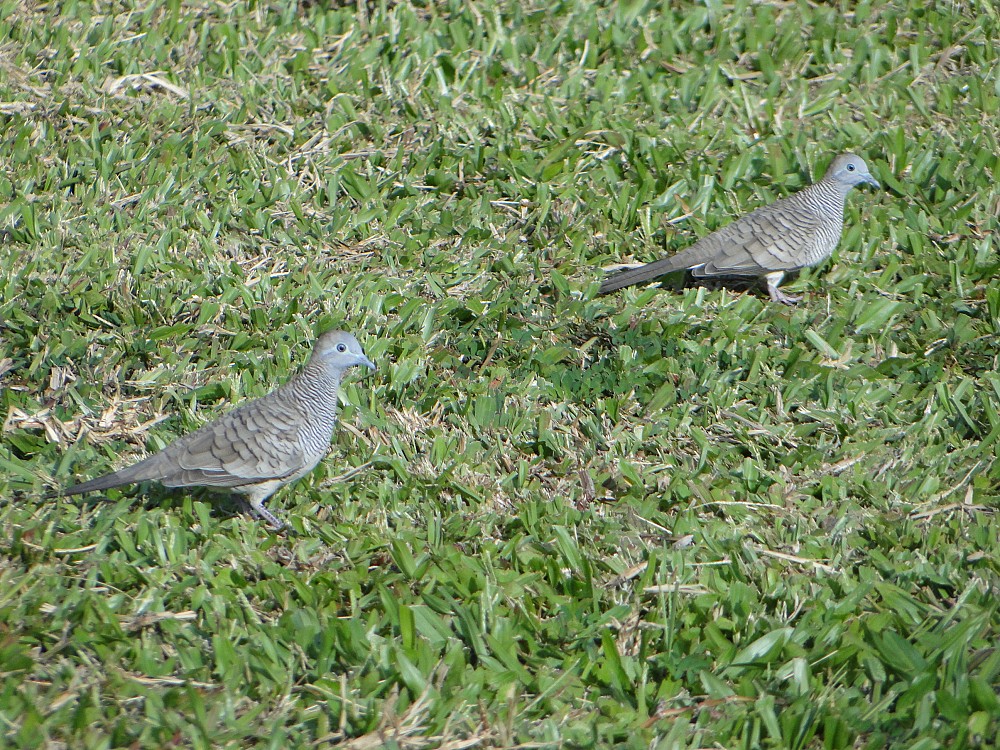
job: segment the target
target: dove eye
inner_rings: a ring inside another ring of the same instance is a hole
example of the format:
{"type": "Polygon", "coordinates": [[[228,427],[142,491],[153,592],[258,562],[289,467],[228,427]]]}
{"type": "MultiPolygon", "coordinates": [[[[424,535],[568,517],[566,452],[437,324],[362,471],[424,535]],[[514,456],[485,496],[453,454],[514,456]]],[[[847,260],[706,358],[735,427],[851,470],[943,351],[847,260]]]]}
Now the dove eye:
{"type": "Polygon", "coordinates": [[[848,164],[846,167],[847,170],[852,172],[855,171],[855,165],[851,164],[848,164]]]}
{"type": "Polygon", "coordinates": [[[341,353],[347,352],[347,348],[345,344],[341,343],[336,346],[336,350],[341,353]]]}

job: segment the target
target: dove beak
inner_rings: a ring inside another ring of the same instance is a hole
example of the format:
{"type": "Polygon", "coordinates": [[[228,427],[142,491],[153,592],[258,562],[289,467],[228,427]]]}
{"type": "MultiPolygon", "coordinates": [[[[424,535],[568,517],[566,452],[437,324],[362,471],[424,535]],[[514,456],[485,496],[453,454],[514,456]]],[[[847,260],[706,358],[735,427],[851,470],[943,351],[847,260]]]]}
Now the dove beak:
{"type": "Polygon", "coordinates": [[[870,174],[865,177],[863,181],[868,184],[876,188],[881,189],[881,184],[870,174]]]}
{"type": "Polygon", "coordinates": [[[359,355],[357,362],[358,365],[363,365],[367,367],[372,371],[376,371],[377,369],[375,363],[363,355],[359,355]]]}

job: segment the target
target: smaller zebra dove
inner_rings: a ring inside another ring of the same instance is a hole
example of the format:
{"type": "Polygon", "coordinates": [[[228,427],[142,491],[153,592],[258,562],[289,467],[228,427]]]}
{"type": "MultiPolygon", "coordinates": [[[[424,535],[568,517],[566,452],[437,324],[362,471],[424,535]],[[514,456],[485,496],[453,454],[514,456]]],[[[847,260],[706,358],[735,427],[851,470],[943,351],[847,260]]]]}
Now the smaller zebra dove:
{"type": "Polygon", "coordinates": [[[218,419],[173,442],[160,452],[124,469],[65,489],[62,494],[75,495],[153,479],[170,488],[200,486],[224,490],[243,495],[254,513],[278,530],[285,525],[263,504],[276,490],[308,474],[327,453],[337,420],[338,389],[345,371],[356,364],[376,369],[353,336],[340,330],[320,335],[305,369],[268,395],[242,404],[218,419]]]}
{"type": "Polygon", "coordinates": [[[687,269],[695,277],[755,277],[764,278],[771,300],[793,305],[802,298],[781,292],[779,285],[786,273],[818,264],[831,255],[841,237],[845,200],[852,188],[864,182],[879,188],[879,183],[870,173],[863,159],[853,154],[842,154],[835,158],[822,179],[809,187],[756,210],[704,237],[675,255],[615,274],[601,284],[598,294],[605,294],[632,285],[650,282],[665,274],[687,269]]]}

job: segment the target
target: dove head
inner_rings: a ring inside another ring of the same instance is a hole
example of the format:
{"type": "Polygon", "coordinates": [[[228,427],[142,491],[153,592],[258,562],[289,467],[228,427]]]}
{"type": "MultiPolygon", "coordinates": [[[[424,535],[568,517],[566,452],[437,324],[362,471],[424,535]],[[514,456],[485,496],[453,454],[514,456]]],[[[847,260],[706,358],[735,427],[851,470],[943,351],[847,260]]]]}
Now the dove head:
{"type": "Polygon", "coordinates": [[[356,365],[363,365],[374,371],[377,367],[364,353],[358,341],[350,334],[343,331],[329,331],[319,337],[314,348],[310,363],[334,370],[343,370],[356,365]]]}
{"type": "Polygon", "coordinates": [[[832,181],[844,187],[845,193],[855,186],[864,183],[869,184],[877,188],[881,187],[879,183],[870,173],[865,161],[857,155],[846,153],[836,157],[828,169],[824,180],[832,181]]]}

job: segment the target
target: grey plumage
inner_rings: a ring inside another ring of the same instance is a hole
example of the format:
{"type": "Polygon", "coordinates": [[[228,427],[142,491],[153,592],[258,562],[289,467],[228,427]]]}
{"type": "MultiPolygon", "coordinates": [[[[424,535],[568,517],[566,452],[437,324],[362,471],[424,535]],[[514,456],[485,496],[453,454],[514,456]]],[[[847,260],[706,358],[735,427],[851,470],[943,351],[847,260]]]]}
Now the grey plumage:
{"type": "Polygon", "coordinates": [[[675,255],[613,275],[600,284],[599,294],[605,294],[631,285],[650,282],[665,274],[687,269],[696,277],[757,277],[765,279],[771,300],[794,305],[800,298],[785,294],[778,287],[785,273],[817,264],[831,255],[841,237],[845,199],[854,186],[865,183],[880,187],[862,158],[852,154],[842,154],[835,158],[822,180],[792,195],[756,210],[706,236],[675,255]]]}
{"type": "Polygon", "coordinates": [[[242,404],[218,419],[177,440],[158,453],[122,470],[67,488],[63,495],[80,494],[153,479],[168,487],[202,486],[226,490],[245,496],[253,512],[277,529],[285,525],[263,504],[277,489],[308,474],[326,454],[336,425],[338,389],[345,370],[358,364],[376,370],[353,335],[340,331],[332,331],[319,336],[309,360],[303,370],[280,387],[262,398],[242,404]]]}

